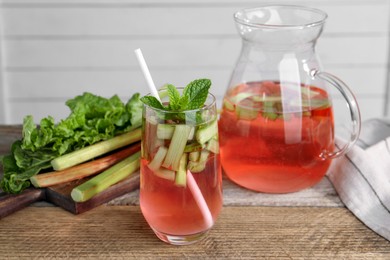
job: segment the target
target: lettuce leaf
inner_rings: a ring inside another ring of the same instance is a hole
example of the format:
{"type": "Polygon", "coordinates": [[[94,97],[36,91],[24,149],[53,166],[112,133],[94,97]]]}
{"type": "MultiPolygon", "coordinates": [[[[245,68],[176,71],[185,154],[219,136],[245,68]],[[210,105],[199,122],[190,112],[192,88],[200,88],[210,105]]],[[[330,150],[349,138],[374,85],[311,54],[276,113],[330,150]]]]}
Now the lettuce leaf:
{"type": "Polygon", "coordinates": [[[11,193],[19,193],[30,186],[29,178],[40,172],[51,167],[50,161],[59,156],[79,149],[97,142],[111,138],[119,134],[130,131],[141,126],[142,120],[142,104],[139,93],[135,94],[124,104],[116,94],[110,98],[105,98],[89,93],[85,93],[65,102],[70,109],[70,113],[68,117],[56,123],[53,117],[49,116],[40,120],[39,126],[34,123],[33,117],[29,115],[25,117],[23,122],[22,139],[13,143],[10,155],[6,155],[0,158],[0,162],[2,162],[4,174],[0,184],[0,188],[6,192],[11,193]]]}

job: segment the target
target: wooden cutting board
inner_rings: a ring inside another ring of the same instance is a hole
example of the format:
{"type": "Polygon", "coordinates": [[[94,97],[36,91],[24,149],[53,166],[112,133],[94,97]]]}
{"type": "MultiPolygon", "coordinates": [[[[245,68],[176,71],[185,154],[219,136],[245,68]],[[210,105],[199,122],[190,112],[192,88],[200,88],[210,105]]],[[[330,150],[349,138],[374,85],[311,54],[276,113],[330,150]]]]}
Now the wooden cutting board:
{"type": "Polygon", "coordinates": [[[124,180],[114,185],[85,202],[74,202],[71,197],[70,194],[73,188],[88,180],[86,179],[79,180],[42,189],[30,188],[24,191],[20,194],[15,195],[3,193],[0,193],[0,219],[28,206],[33,203],[39,201],[46,201],[54,204],[74,214],[79,214],[94,208],[115,198],[121,196],[138,188],[139,186],[139,170],[124,180]]]}
{"type": "MultiPolygon", "coordinates": [[[[62,184],[42,189],[30,188],[17,195],[6,194],[0,190],[0,219],[33,203],[39,201],[46,201],[54,204],[74,214],[78,214],[92,209],[117,197],[121,196],[138,188],[140,180],[139,177],[139,170],[121,182],[114,185],[85,202],[77,203],[73,201],[70,195],[72,189],[76,186],[86,181],[87,179],[78,180],[66,184],[62,184]]],[[[11,144],[22,137],[22,125],[0,125],[0,155],[9,153],[11,148],[11,144]]],[[[0,177],[2,174],[2,167],[0,164],[0,177]]]]}

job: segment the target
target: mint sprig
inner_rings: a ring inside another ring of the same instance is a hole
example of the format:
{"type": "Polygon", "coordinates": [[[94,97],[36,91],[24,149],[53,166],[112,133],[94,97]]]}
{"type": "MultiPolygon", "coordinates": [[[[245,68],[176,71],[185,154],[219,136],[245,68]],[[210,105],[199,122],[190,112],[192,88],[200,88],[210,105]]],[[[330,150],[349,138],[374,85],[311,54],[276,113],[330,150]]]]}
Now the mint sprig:
{"type": "Polygon", "coordinates": [[[211,81],[207,79],[198,79],[200,80],[195,80],[191,82],[187,85],[183,91],[183,96],[187,96],[189,101],[186,107],[184,108],[187,110],[197,109],[203,107],[204,104],[207,98],[208,92],[209,89],[211,85],[211,81]]]}
{"type": "Polygon", "coordinates": [[[170,84],[169,84],[166,86],[170,102],[169,103],[169,107],[168,105],[169,110],[180,110],[181,106],[182,107],[180,94],[179,92],[174,85],[170,84]]]}
{"type": "Polygon", "coordinates": [[[181,96],[179,92],[175,86],[171,84],[166,85],[167,92],[169,97],[169,105],[165,106],[154,97],[152,96],[145,96],[140,99],[143,103],[154,108],[161,109],[169,111],[175,111],[179,112],[189,110],[197,109],[203,107],[208,95],[209,88],[211,87],[211,81],[208,79],[198,79],[189,83],[184,89],[181,96]]]}
{"type": "Polygon", "coordinates": [[[143,103],[154,108],[165,110],[167,110],[166,109],[156,97],[152,96],[144,96],[139,99],[143,102],[143,103]]]}

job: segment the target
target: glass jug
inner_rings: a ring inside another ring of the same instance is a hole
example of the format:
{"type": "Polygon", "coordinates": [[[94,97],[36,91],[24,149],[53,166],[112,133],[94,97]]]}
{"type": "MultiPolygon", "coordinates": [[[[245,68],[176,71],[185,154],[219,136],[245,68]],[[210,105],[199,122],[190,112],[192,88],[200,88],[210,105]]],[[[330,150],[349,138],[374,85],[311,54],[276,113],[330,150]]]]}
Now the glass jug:
{"type": "Polygon", "coordinates": [[[222,110],[219,121],[221,157],[222,167],[229,179],[243,187],[260,192],[273,193],[283,193],[294,192],[312,186],[321,180],[328,170],[331,160],[347,152],[358,138],[360,130],[360,114],[357,102],[349,87],[335,76],[322,71],[318,57],[315,51],[315,44],[323,29],[327,14],[320,10],[298,6],[266,6],[256,8],[240,10],[234,16],[239,33],[242,38],[242,50],[231,77],[229,85],[224,97],[222,110]],[[350,135],[340,147],[335,145],[334,115],[331,98],[327,87],[336,88],[344,98],[350,111],[351,127],[350,135]]]}

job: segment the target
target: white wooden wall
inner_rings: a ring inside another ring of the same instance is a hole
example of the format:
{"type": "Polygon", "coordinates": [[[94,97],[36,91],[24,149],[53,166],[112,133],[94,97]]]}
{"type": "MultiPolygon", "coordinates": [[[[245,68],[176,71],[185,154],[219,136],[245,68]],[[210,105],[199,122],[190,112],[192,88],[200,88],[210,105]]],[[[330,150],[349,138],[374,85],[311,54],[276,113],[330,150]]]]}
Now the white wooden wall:
{"type": "Polygon", "coordinates": [[[207,77],[213,81],[213,91],[220,100],[226,88],[229,77],[241,46],[241,41],[236,31],[232,16],[235,11],[242,8],[275,3],[304,5],[322,9],[329,14],[325,30],[317,45],[317,50],[326,71],[336,74],[354,90],[361,108],[363,119],[385,116],[388,111],[388,65],[390,0],[384,0],[267,0],[192,0],[186,1],[172,0],[0,0],[1,35],[0,50],[0,123],[19,124],[26,114],[32,114],[36,120],[51,114],[58,120],[69,113],[64,104],[66,100],[87,91],[108,97],[117,94],[125,100],[134,92],[147,93],[145,82],[133,52],[138,46],[142,49],[156,84],[160,85],[168,82],[182,86],[194,78],[207,77]]]}

